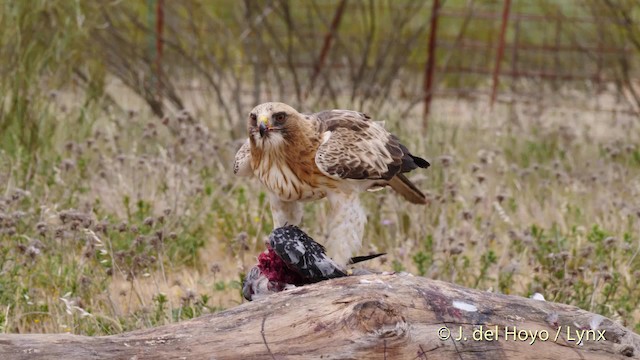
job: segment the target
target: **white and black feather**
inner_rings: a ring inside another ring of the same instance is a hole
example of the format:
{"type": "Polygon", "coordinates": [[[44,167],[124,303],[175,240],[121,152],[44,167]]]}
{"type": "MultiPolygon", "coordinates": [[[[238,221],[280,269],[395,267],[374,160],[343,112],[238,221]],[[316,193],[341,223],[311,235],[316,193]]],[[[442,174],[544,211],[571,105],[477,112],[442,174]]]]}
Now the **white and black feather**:
{"type": "MultiPolygon", "coordinates": [[[[323,246],[316,242],[303,231],[294,225],[286,225],[274,230],[269,236],[269,248],[258,257],[258,265],[252,267],[244,279],[242,292],[245,299],[252,301],[262,297],[288,289],[333,278],[347,276],[346,272],[338,264],[328,257],[323,246]],[[278,260],[272,259],[271,254],[275,255],[278,260]]],[[[385,254],[383,253],[353,257],[347,263],[353,264],[375,258],[385,254]]]]}
{"type": "Polygon", "coordinates": [[[276,229],[269,235],[270,246],[285,263],[290,270],[294,271],[307,281],[311,283],[333,278],[347,276],[346,272],[326,254],[325,248],[310,237],[303,231],[296,226],[292,225],[288,225],[276,229]]]}

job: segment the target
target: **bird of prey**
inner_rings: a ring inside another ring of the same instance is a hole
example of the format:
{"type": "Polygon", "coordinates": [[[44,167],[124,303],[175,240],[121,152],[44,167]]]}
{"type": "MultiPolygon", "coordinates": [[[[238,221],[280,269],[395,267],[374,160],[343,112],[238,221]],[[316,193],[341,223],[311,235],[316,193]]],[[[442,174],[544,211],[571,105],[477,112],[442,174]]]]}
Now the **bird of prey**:
{"type": "MultiPolygon", "coordinates": [[[[258,256],[258,264],[249,271],[243,283],[243,295],[245,299],[251,301],[263,296],[304,285],[334,278],[348,276],[349,271],[339,265],[327,256],[325,249],[322,245],[316,242],[303,231],[294,225],[288,225],[276,229],[270,234],[266,250],[258,256]]],[[[374,254],[351,258],[349,263],[353,264],[378,257],[385,254],[374,254]]]]}
{"type": "Polygon", "coordinates": [[[249,138],[237,152],[234,164],[234,174],[242,176],[256,176],[269,191],[269,197],[275,228],[288,224],[299,225],[302,220],[302,202],[327,198],[331,207],[328,231],[324,242],[332,258],[339,264],[344,265],[353,254],[361,248],[366,216],[359,202],[359,193],[368,190],[375,190],[389,186],[410,202],[418,204],[427,204],[426,197],[404,174],[417,168],[426,168],[430,166],[428,161],[414,155],[378,122],[361,112],[346,110],[328,110],[313,114],[302,114],[287,104],[275,102],[259,104],[250,113],[248,119],[249,138]]]}

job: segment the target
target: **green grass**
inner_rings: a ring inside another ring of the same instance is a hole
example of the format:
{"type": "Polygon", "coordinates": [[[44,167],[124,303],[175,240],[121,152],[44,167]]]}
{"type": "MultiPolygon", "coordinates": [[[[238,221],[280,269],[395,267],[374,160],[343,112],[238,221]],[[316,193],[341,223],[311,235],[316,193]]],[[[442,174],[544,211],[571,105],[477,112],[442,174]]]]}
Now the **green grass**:
{"type": "MultiPolygon", "coordinates": [[[[172,116],[166,126],[142,110],[129,121],[129,131],[110,131],[110,124],[96,119],[90,136],[72,142],[62,137],[51,144],[52,151],[37,154],[42,157],[27,179],[18,169],[29,168],[20,157],[2,156],[0,198],[0,325],[4,332],[45,332],[68,331],[81,334],[108,334],[185,319],[240,304],[239,280],[263,248],[262,239],[271,229],[271,219],[264,189],[254,181],[233,178],[230,167],[233,146],[212,147],[226,140],[206,129],[215,124],[185,123],[172,116]],[[185,135],[194,141],[180,142],[185,135]]],[[[402,138],[418,154],[427,156],[434,165],[424,173],[416,173],[418,185],[428,193],[432,203],[428,208],[407,204],[388,191],[361,195],[369,213],[364,251],[388,251],[388,258],[369,265],[379,269],[403,270],[476,288],[524,296],[539,292],[551,301],[567,303],[617,319],[638,331],[640,290],[636,280],[640,272],[637,190],[640,167],[632,132],[616,130],[598,135],[597,140],[565,136],[552,118],[546,125],[510,126],[488,119],[454,124],[436,119],[425,138],[409,135],[418,124],[397,127],[402,138]]],[[[304,230],[317,235],[326,224],[327,208],[322,202],[306,205],[304,230]]],[[[73,120],[57,124],[75,139],[73,120]]]]}

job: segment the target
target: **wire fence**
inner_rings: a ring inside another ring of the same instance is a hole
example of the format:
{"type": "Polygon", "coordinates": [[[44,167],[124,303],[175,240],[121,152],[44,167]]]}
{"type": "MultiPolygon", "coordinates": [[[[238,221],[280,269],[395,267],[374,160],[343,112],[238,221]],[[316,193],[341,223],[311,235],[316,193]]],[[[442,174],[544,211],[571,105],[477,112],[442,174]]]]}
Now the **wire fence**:
{"type": "MultiPolygon", "coordinates": [[[[360,100],[360,105],[381,103],[391,95],[406,98],[413,105],[422,105],[426,126],[432,103],[439,98],[461,98],[485,101],[492,106],[496,103],[552,105],[558,102],[584,110],[638,113],[637,66],[640,43],[632,29],[637,23],[625,17],[623,10],[605,4],[622,3],[579,0],[552,2],[521,0],[506,0],[487,2],[433,1],[323,1],[291,2],[286,0],[271,2],[248,1],[232,16],[218,18],[214,24],[180,20],[176,13],[198,13],[191,6],[158,0],[148,0],[154,15],[146,33],[153,38],[148,43],[157,45],[152,60],[158,86],[166,85],[171,66],[177,63],[182,72],[194,71],[192,77],[198,77],[207,71],[214,72],[204,86],[218,88],[226,83],[222,79],[230,75],[235,85],[236,109],[247,107],[239,99],[249,98],[248,102],[258,102],[265,97],[293,97],[302,104],[310,93],[332,97],[336,105],[341,95],[360,100]],[[214,40],[213,48],[192,53],[189,48],[180,49],[186,55],[173,51],[184,37],[194,37],[192,44],[214,40]],[[606,91],[614,100],[605,105],[590,100],[606,91]],[[569,96],[577,89],[583,101],[576,101],[569,96]],[[236,50],[242,55],[229,55],[236,50]]],[[[224,105],[224,95],[219,95],[220,102],[224,105]]]]}
{"type": "MultiPolygon", "coordinates": [[[[442,76],[453,75],[463,78],[472,75],[491,77],[491,89],[489,93],[489,101],[493,104],[501,96],[508,101],[525,98],[539,98],[538,94],[529,93],[517,86],[520,80],[529,80],[544,81],[557,88],[568,82],[587,82],[590,89],[600,91],[618,80],[613,73],[616,58],[630,59],[635,57],[635,50],[628,45],[622,46],[607,44],[602,36],[598,36],[596,44],[581,44],[571,37],[572,32],[586,24],[599,25],[599,30],[605,31],[602,25],[614,24],[620,20],[614,18],[591,16],[564,16],[561,12],[544,15],[522,13],[512,11],[510,0],[504,0],[502,12],[481,11],[477,12],[462,8],[439,8],[435,0],[431,22],[437,22],[437,18],[478,19],[500,23],[498,36],[489,38],[486,42],[465,38],[464,34],[454,39],[436,37],[430,40],[433,52],[428,61],[436,61],[435,52],[440,51],[462,52],[467,51],[486,54],[480,63],[468,65],[461,63],[448,66],[431,67],[427,66],[427,72],[432,69],[442,76]],[[523,29],[529,25],[544,27],[553,34],[551,41],[543,38],[543,43],[535,43],[523,38],[523,29]],[[511,34],[510,39],[506,36],[509,30],[511,34]],[[502,81],[505,86],[500,87],[502,81]]],[[[443,93],[447,95],[472,94],[487,96],[486,92],[479,91],[477,86],[448,89],[443,93]]],[[[440,94],[438,90],[425,80],[425,92],[440,94]]],[[[428,113],[429,105],[427,97],[424,109],[428,113]]]]}

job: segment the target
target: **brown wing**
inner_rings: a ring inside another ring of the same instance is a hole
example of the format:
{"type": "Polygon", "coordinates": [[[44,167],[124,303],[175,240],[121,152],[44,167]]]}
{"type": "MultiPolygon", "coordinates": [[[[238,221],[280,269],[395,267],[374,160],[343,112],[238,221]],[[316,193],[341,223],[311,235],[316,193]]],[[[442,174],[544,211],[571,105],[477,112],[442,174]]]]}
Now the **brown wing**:
{"type": "Polygon", "coordinates": [[[399,173],[410,171],[418,167],[426,168],[430,164],[425,160],[411,155],[405,146],[401,144],[395,136],[386,131],[380,123],[374,122],[366,115],[359,112],[344,110],[330,110],[315,114],[310,116],[319,122],[318,127],[322,142],[318,149],[315,159],[317,165],[324,174],[333,178],[352,179],[389,180],[399,173]]]}

